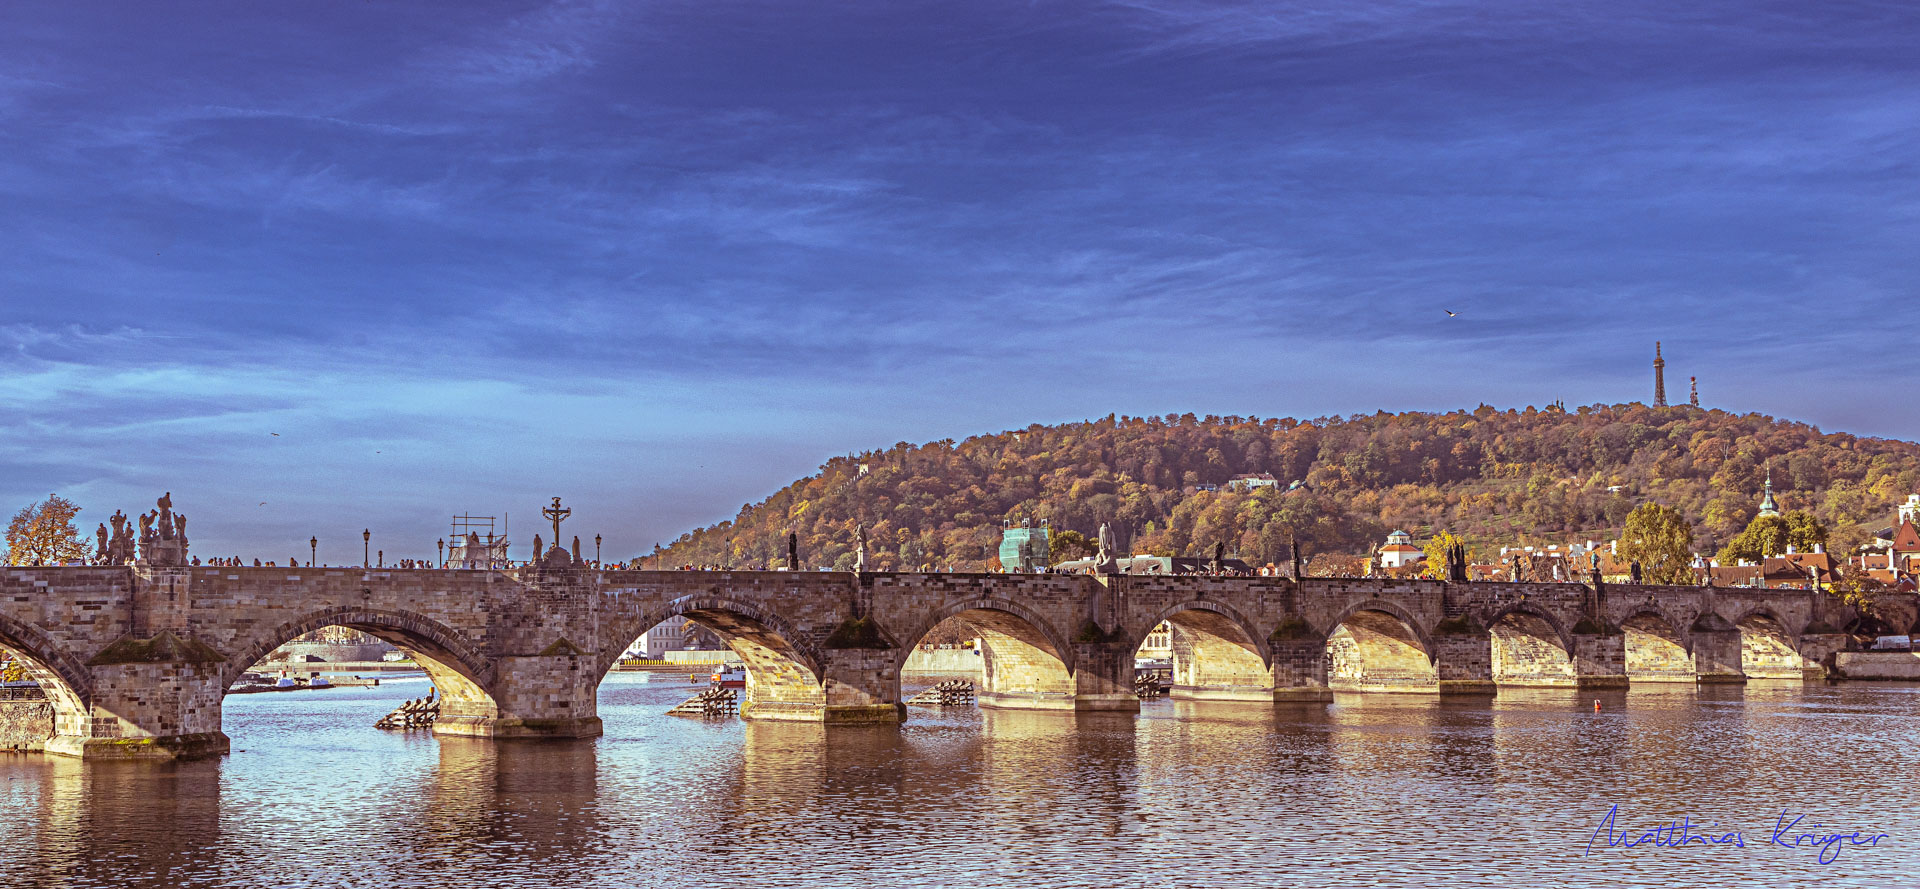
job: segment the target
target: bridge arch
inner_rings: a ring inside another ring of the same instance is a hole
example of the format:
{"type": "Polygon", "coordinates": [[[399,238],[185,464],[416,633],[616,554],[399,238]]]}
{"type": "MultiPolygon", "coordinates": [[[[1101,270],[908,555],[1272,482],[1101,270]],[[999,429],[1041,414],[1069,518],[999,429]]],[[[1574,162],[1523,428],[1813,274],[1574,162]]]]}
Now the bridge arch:
{"type": "Polygon", "coordinates": [[[1492,672],[1495,685],[1538,686],[1565,686],[1577,684],[1577,675],[1573,662],[1574,645],[1570,634],[1564,626],[1548,612],[1525,603],[1515,603],[1494,612],[1486,623],[1492,639],[1492,672]]]}
{"type": "Polygon", "coordinates": [[[696,594],[675,599],[631,619],[611,621],[601,630],[600,653],[595,682],[603,681],[626,649],[652,627],[678,618],[690,621],[719,637],[746,664],[747,686],[741,700],[741,712],[761,718],[800,718],[817,713],[826,701],[823,672],[826,662],[814,643],[771,608],[751,602],[715,594],[696,594]]]}
{"type": "Polygon", "coordinates": [[[1431,634],[1422,621],[1395,601],[1379,597],[1351,601],[1328,625],[1323,634],[1330,637],[1340,625],[1347,623],[1354,614],[1364,611],[1373,611],[1392,616],[1401,622],[1411,632],[1421,648],[1430,655],[1435,649],[1431,634]]]}
{"type": "Polygon", "coordinates": [[[56,685],[73,696],[74,702],[83,706],[93,699],[91,674],[88,668],[72,654],[34,626],[0,615],[0,644],[20,657],[23,663],[43,689],[56,685]]]}
{"type": "Polygon", "coordinates": [[[35,627],[0,615],[0,647],[13,654],[40,688],[52,708],[55,735],[84,736],[93,696],[91,674],[83,663],[35,627]]]}
{"type": "Polygon", "coordinates": [[[1798,679],[1803,677],[1802,662],[1790,624],[1780,618],[1773,609],[1762,605],[1747,609],[1733,624],[1740,634],[1740,670],[1746,677],[1764,679],[1773,678],[1798,679]]]}
{"type": "Polygon", "coordinates": [[[1137,651],[1147,636],[1164,621],[1170,626],[1173,657],[1172,692],[1175,698],[1271,700],[1272,677],[1270,652],[1263,635],[1240,612],[1217,600],[1196,599],[1165,607],[1139,630],[1129,651],[1137,651]]]}
{"type": "Polygon", "coordinates": [[[1630,682],[1694,682],[1697,676],[1688,639],[1681,631],[1680,625],[1659,609],[1650,605],[1641,605],[1619,623],[1624,637],[1624,668],[1630,682]]]}
{"type": "Polygon", "coordinates": [[[1327,682],[1331,689],[1348,691],[1431,692],[1439,690],[1434,643],[1424,627],[1405,609],[1388,600],[1375,598],[1350,604],[1326,631],[1327,682]]]}
{"type": "Polygon", "coordinates": [[[230,688],[247,670],[288,641],[325,627],[338,626],[363,632],[411,652],[438,691],[444,716],[487,718],[499,715],[491,693],[495,683],[495,665],[450,627],[415,612],[343,606],[315,611],[250,638],[240,648],[239,654],[227,660],[222,672],[221,689],[230,688]]]}
{"type": "Polygon", "coordinates": [[[1076,693],[1074,651],[1057,627],[1027,607],[1004,598],[987,596],[950,601],[925,614],[903,639],[912,648],[944,622],[957,619],[967,624],[983,643],[980,700],[985,705],[1046,706],[1057,700],[1071,701],[1076,693]]]}

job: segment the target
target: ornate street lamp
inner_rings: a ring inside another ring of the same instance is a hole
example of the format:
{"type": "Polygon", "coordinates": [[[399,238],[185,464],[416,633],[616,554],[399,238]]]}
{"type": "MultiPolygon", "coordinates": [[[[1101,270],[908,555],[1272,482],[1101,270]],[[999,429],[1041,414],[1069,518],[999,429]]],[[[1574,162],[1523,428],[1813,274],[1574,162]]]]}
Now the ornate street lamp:
{"type": "Polygon", "coordinates": [[[317,536],[315,537],[310,537],[310,559],[308,567],[313,567],[317,558],[317,536]]]}
{"type": "Polygon", "coordinates": [[[378,565],[383,568],[384,566],[384,552],[383,550],[378,553],[379,562],[378,565]]]}
{"type": "Polygon", "coordinates": [[[371,567],[370,546],[370,529],[363,530],[363,568],[371,567]]]}
{"type": "Polygon", "coordinates": [[[437,549],[440,553],[439,558],[439,566],[444,568],[446,563],[444,554],[445,546],[446,545],[444,539],[440,539],[437,543],[437,549]]]}
{"type": "Polygon", "coordinates": [[[601,557],[601,545],[602,539],[601,535],[596,534],[594,539],[596,556],[595,561],[595,566],[599,568],[601,557]]]}

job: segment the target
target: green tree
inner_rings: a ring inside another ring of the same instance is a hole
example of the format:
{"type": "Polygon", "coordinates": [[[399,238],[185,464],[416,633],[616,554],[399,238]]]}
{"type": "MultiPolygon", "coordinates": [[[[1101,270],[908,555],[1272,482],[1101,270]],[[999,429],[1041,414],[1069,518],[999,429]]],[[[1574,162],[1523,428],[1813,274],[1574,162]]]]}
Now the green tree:
{"type": "Polygon", "coordinates": [[[46,500],[24,507],[12,517],[6,532],[10,565],[58,565],[68,561],[82,560],[87,556],[86,547],[74,526],[73,519],[81,509],[71,501],[51,494],[46,500]]]}
{"type": "Polygon", "coordinates": [[[1622,558],[1640,563],[1645,582],[1660,584],[1675,584],[1691,582],[1693,529],[1678,511],[1655,503],[1645,503],[1628,514],[1620,539],[1619,554],[1622,558]]]}
{"type": "Polygon", "coordinates": [[[1064,530],[1049,535],[1049,564],[1056,564],[1077,559],[1090,557],[1097,554],[1097,544],[1078,532],[1070,530],[1064,530]]]}
{"type": "Polygon", "coordinates": [[[1790,546],[1797,551],[1811,551],[1818,545],[1824,545],[1828,538],[1827,528],[1813,514],[1795,510],[1784,515],[1768,516],[1757,516],[1719,551],[1715,557],[1725,565],[1743,561],[1758,562],[1767,557],[1782,555],[1790,546]]]}

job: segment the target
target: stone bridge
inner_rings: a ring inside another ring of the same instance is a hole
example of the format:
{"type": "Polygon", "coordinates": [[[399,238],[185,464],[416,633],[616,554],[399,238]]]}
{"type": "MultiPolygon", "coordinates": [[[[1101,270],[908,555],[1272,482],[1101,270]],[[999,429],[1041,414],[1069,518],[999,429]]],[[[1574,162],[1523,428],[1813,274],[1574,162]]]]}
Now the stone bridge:
{"type": "Polygon", "coordinates": [[[46,690],[55,714],[46,751],[81,756],[181,756],[225,752],[221,698],[244,670],[295,636],[329,625],[364,631],[415,653],[444,698],[438,733],[492,737],[587,737],[600,734],[596,689],[622,652],[647,629],[667,619],[688,619],[718,633],[750,666],[743,717],[842,723],[896,722],[905,718],[900,674],[906,655],[936,624],[959,618],[984,640],[983,707],[1135,711],[1133,655],[1147,633],[1163,620],[1174,626],[1175,696],[1203,700],[1327,702],[1335,690],[1487,695],[1503,685],[1602,687],[1645,681],[1708,682],[1823,678],[1857,613],[1828,593],[1685,587],[1182,576],[599,571],[566,565],[509,571],[136,567],[0,568],[0,645],[20,655],[46,690]]]}

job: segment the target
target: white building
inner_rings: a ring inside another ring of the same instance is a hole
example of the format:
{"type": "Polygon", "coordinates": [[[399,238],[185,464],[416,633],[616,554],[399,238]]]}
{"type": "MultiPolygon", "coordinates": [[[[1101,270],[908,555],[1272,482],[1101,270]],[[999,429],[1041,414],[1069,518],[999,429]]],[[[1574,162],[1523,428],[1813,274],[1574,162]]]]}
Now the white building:
{"type": "Polygon", "coordinates": [[[1385,543],[1378,551],[1382,568],[1392,570],[1424,560],[1424,551],[1412,544],[1410,535],[1402,530],[1395,530],[1388,535],[1385,543]]]}
{"type": "Polygon", "coordinates": [[[1278,480],[1270,474],[1264,473],[1240,476],[1230,479],[1227,486],[1229,490],[1240,491],[1251,491],[1261,488],[1278,488],[1279,484],[1278,480]]]}

